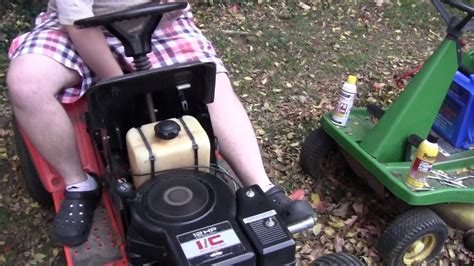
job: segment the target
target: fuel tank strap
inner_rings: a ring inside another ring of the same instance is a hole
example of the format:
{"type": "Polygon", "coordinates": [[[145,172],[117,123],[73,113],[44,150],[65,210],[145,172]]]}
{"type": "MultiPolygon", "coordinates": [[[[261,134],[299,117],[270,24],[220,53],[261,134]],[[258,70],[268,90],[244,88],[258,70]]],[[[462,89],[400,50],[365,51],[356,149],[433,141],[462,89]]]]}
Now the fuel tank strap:
{"type": "Polygon", "coordinates": [[[198,145],[195,140],[195,139],[185,122],[182,118],[179,118],[180,123],[182,124],[186,132],[186,133],[190,139],[192,143],[192,147],[194,151],[194,159],[195,163],[194,163],[197,169],[198,163],[198,149],[199,149],[198,145]]]}
{"type": "Polygon", "coordinates": [[[140,129],[142,128],[136,128],[141,138],[142,139],[149,154],[150,166],[151,169],[150,170],[151,178],[154,178],[155,170],[155,161],[156,159],[153,153],[153,151],[142,130],[140,129]]]}

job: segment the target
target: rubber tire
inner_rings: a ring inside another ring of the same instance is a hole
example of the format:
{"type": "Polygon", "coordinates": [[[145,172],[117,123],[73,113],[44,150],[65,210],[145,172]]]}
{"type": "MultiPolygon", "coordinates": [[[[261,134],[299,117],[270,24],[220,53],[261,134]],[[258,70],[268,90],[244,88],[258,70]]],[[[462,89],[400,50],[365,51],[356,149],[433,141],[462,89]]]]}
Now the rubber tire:
{"type": "Polygon", "coordinates": [[[16,121],[13,119],[14,141],[16,149],[16,152],[20,159],[21,168],[22,176],[24,180],[26,188],[28,192],[32,199],[39,203],[42,207],[48,207],[53,206],[53,202],[51,194],[45,189],[43,185],[33,162],[31,156],[18,128],[16,121]]]}
{"type": "Polygon", "coordinates": [[[305,140],[301,149],[300,154],[300,164],[303,170],[312,177],[318,180],[324,178],[324,173],[322,167],[322,160],[326,159],[329,155],[337,150],[337,146],[334,140],[321,128],[317,128],[317,129],[310,133],[305,140]]]}
{"type": "Polygon", "coordinates": [[[465,234],[463,238],[463,242],[465,249],[471,252],[474,252],[474,229],[472,229],[465,233],[465,234]]]}
{"type": "Polygon", "coordinates": [[[334,253],[326,255],[325,255],[317,259],[310,264],[312,266],[360,266],[367,265],[360,260],[360,259],[353,255],[348,253],[334,253]]]}
{"type": "Polygon", "coordinates": [[[425,261],[429,262],[437,257],[441,251],[448,236],[448,227],[440,217],[433,211],[426,207],[417,207],[409,210],[396,217],[396,218],[386,229],[377,243],[377,248],[379,252],[379,255],[385,263],[385,265],[405,265],[403,262],[403,256],[410,246],[417,240],[424,235],[430,234],[434,234],[436,241],[434,249],[427,257],[425,261]]]}

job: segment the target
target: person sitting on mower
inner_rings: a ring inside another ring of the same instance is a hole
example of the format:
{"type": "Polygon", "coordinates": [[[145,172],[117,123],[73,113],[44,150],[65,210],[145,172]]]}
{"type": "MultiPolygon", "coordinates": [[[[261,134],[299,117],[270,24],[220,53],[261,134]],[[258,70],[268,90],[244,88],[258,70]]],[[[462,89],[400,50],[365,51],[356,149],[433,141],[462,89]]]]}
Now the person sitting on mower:
{"type": "MultiPolygon", "coordinates": [[[[10,64],[7,75],[7,82],[11,101],[16,120],[29,137],[36,148],[64,179],[65,187],[64,199],[54,220],[53,233],[56,239],[66,245],[74,246],[86,241],[92,224],[93,213],[100,199],[99,184],[92,176],[83,171],[76,144],[73,127],[61,103],[72,103],[82,96],[93,83],[124,74],[123,69],[129,68],[130,64],[124,54],[124,48],[116,38],[107,35],[99,28],[79,29],[73,26],[74,21],[85,18],[121,10],[150,1],[144,0],[127,1],[123,0],[49,0],[48,10],[38,16],[33,30],[14,39],[9,50],[10,64]],[[70,223],[69,215],[80,215],[79,219],[82,223],[70,223]],[[71,210],[79,205],[83,211],[77,214],[71,210]]],[[[186,9],[166,14],[156,30],[152,41],[154,50],[149,56],[154,68],[158,68],[191,61],[214,62],[217,67],[215,98],[214,102],[208,106],[215,134],[218,138],[222,154],[245,185],[259,185],[271,201],[274,209],[288,222],[304,220],[313,215],[313,210],[307,201],[291,201],[285,194],[281,187],[273,185],[265,171],[256,139],[251,123],[240,101],[234,93],[225,67],[211,44],[194,24],[189,4],[186,9]],[[295,205],[300,205],[297,212],[295,205]]]]}

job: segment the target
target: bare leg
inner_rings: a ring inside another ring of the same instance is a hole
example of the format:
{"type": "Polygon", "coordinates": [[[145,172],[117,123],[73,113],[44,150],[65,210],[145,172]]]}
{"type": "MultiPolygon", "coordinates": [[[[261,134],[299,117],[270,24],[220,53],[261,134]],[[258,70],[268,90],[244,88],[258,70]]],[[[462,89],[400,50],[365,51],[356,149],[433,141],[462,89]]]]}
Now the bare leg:
{"type": "Polygon", "coordinates": [[[311,205],[306,201],[291,201],[285,194],[281,187],[272,185],[265,171],[254,131],[244,108],[232,89],[230,81],[226,73],[217,74],[216,81],[215,99],[213,103],[208,106],[215,134],[219,140],[219,144],[224,157],[229,163],[238,176],[246,186],[257,184],[263,189],[272,206],[281,216],[287,224],[294,224],[306,220],[314,215],[311,205]]]}
{"type": "Polygon", "coordinates": [[[266,173],[264,168],[255,134],[247,114],[240,101],[233,91],[229,78],[226,73],[219,73],[216,78],[216,83],[215,98],[213,103],[208,105],[215,134],[219,141],[220,148],[224,157],[229,163],[238,176],[246,186],[257,184],[263,187],[271,183],[266,173]]]}
{"type": "Polygon", "coordinates": [[[75,184],[86,180],[81,164],[76,144],[74,131],[70,120],[63,108],[54,96],[63,88],[81,83],[80,76],[74,71],[66,68],[55,61],[45,56],[32,54],[27,54],[14,59],[11,63],[8,71],[7,80],[11,100],[15,117],[34,145],[42,155],[58,172],[64,178],[66,185],[75,184]]]}

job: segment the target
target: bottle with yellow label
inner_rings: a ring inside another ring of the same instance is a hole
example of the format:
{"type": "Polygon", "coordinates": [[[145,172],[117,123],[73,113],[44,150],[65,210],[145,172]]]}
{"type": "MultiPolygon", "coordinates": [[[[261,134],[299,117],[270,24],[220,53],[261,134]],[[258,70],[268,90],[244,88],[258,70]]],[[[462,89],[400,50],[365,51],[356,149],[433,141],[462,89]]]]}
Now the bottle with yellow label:
{"type": "Polygon", "coordinates": [[[333,123],[342,127],[346,126],[357,92],[356,81],[357,83],[357,76],[349,75],[347,80],[344,84],[339,93],[338,103],[337,101],[336,107],[332,114],[331,120],[333,123]]]}
{"type": "Polygon", "coordinates": [[[422,188],[426,186],[426,178],[429,174],[435,161],[439,151],[439,147],[437,143],[437,138],[431,135],[429,135],[427,139],[421,142],[416,153],[416,157],[413,162],[409,174],[405,177],[405,182],[409,187],[414,188],[422,188]]]}

